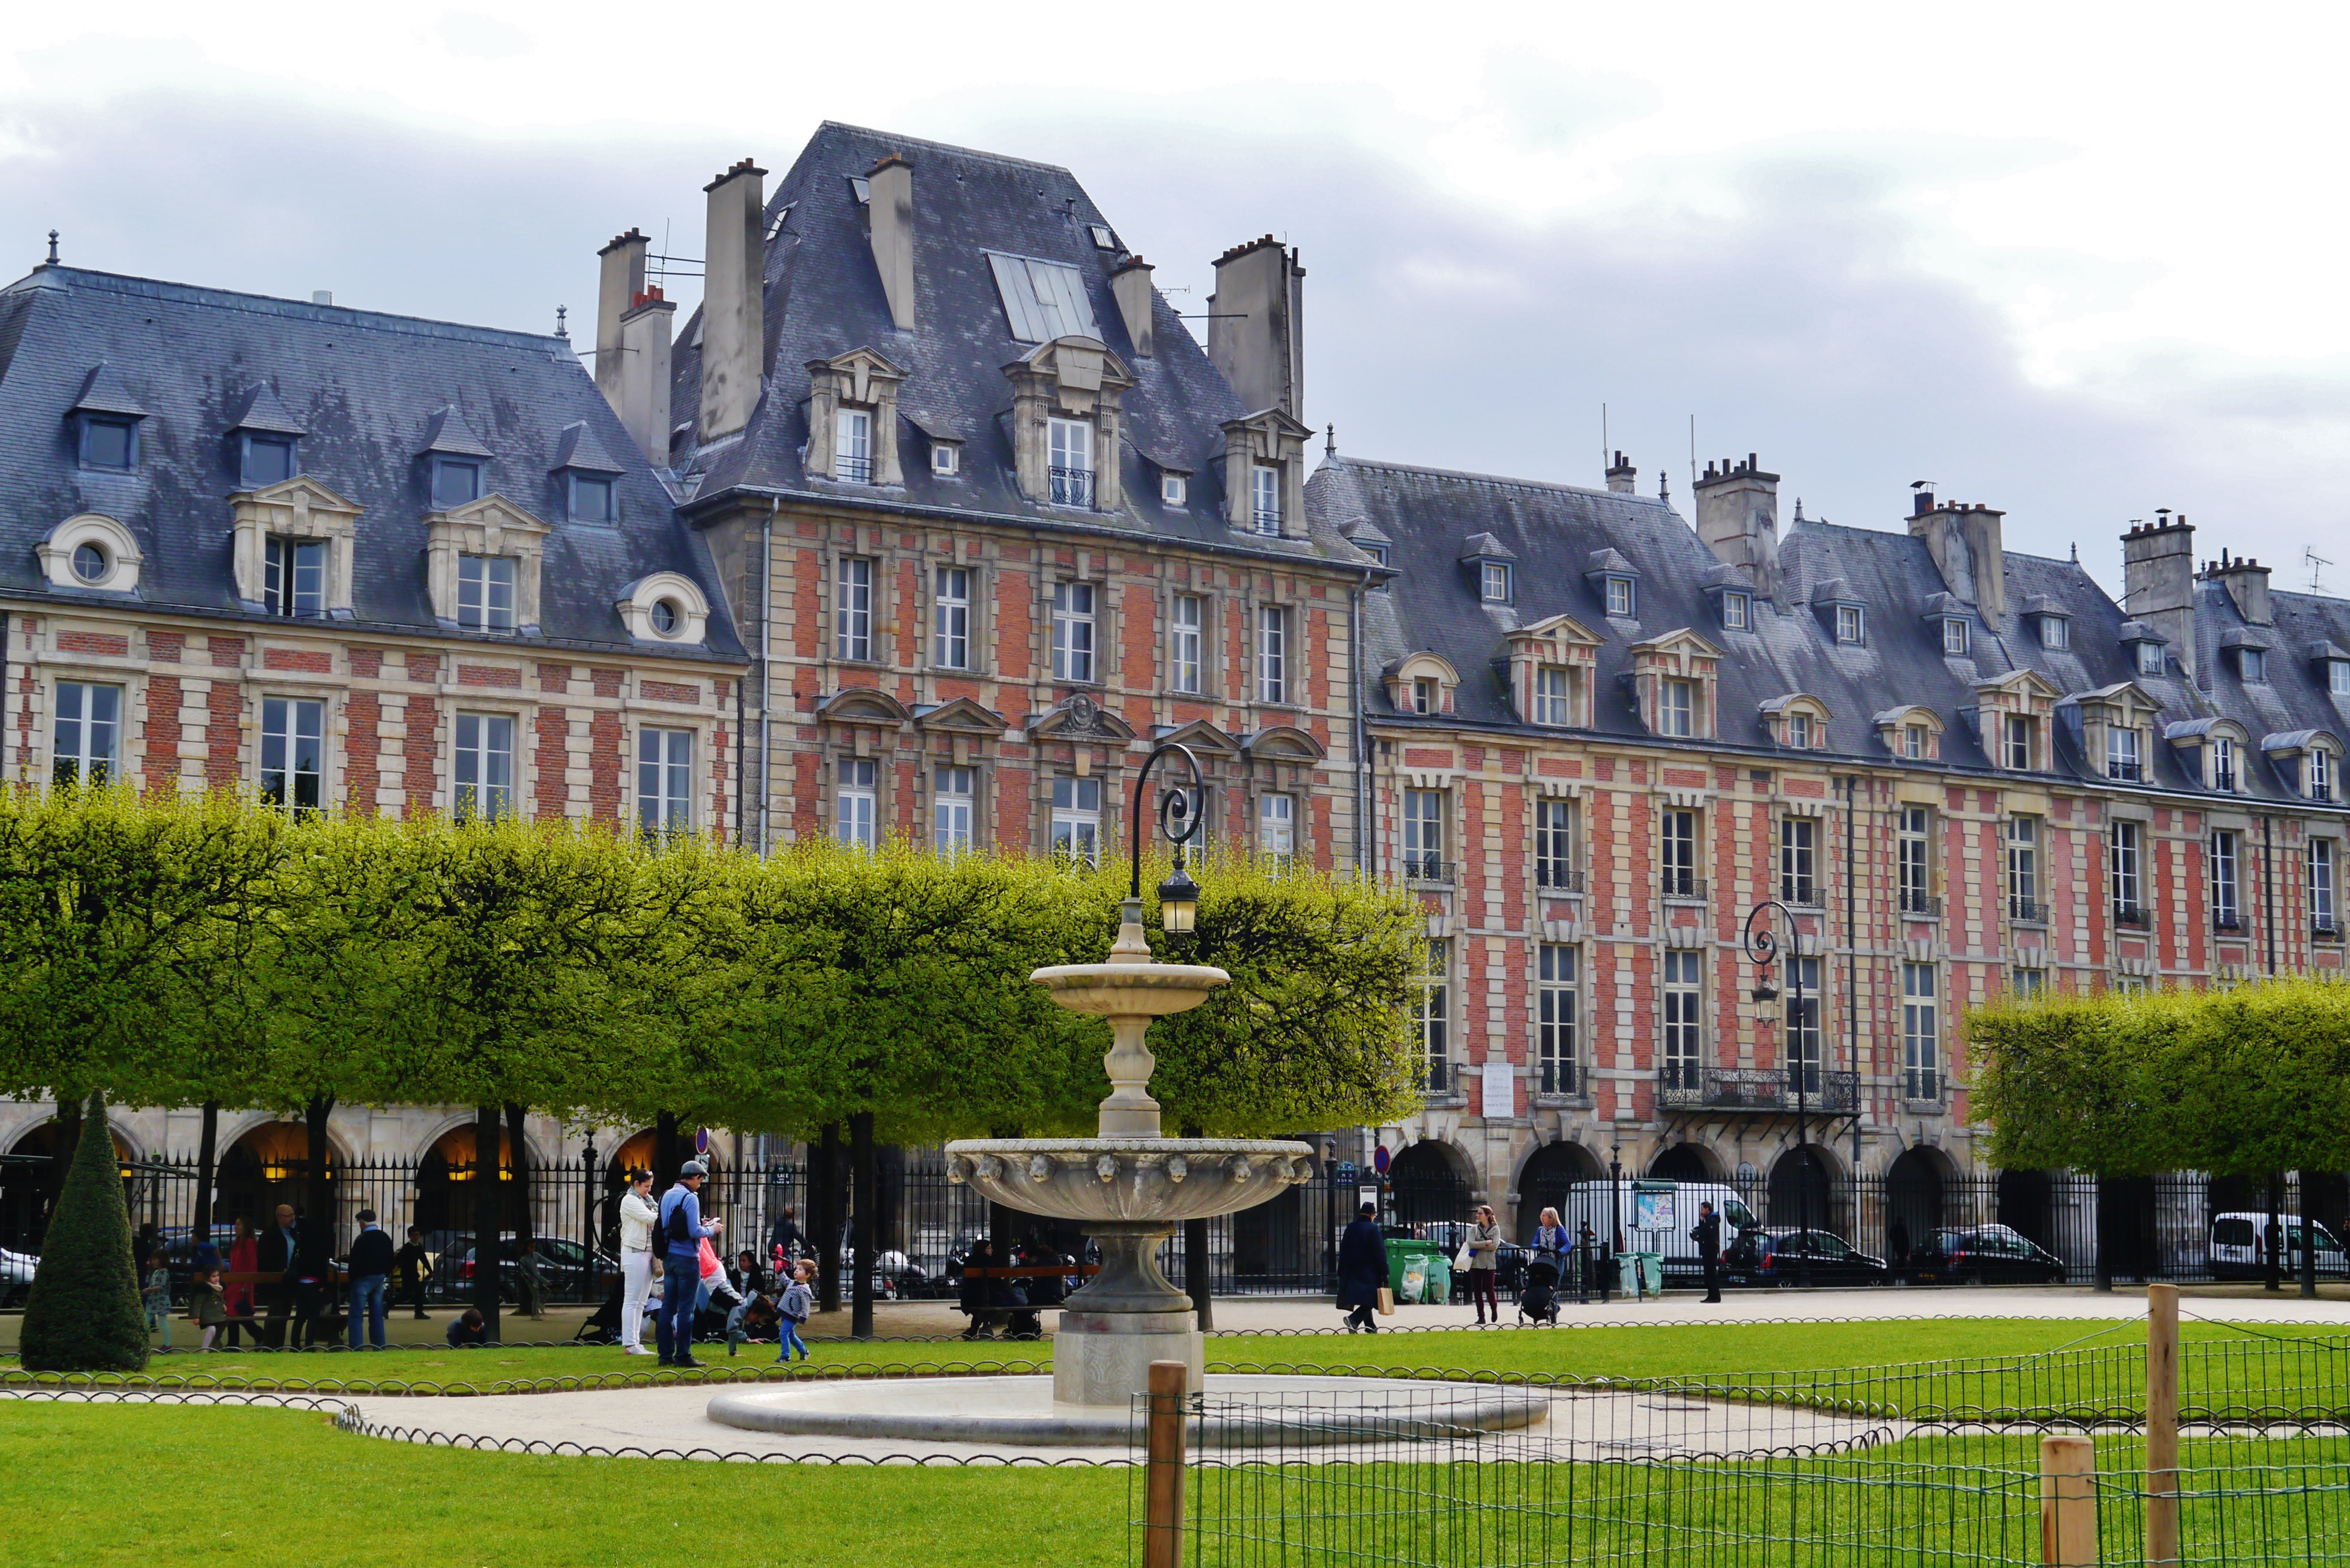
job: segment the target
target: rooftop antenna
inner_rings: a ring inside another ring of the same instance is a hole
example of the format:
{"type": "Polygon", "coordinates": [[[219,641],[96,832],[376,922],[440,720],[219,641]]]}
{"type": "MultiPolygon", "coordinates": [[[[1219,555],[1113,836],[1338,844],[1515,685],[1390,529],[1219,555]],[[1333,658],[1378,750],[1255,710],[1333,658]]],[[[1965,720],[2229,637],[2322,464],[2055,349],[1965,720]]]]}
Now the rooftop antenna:
{"type": "Polygon", "coordinates": [[[1608,427],[1608,404],[1603,400],[1602,407],[1602,466],[1603,472],[1608,469],[1612,462],[1608,427]]]}
{"type": "Polygon", "coordinates": [[[2313,548],[2304,545],[2303,564],[2309,568],[2309,591],[2314,594],[2321,592],[2320,572],[2323,567],[2334,564],[2330,559],[2317,556],[2313,548]]]}
{"type": "Polygon", "coordinates": [[[1692,492],[1697,486],[1698,478],[1697,461],[1697,445],[1695,432],[1695,420],[1693,412],[1690,417],[1690,461],[1691,472],[1692,492]]]}
{"type": "Polygon", "coordinates": [[[56,265],[59,262],[58,250],[59,232],[53,228],[47,234],[48,250],[47,261],[48,265],[56,265]]]}

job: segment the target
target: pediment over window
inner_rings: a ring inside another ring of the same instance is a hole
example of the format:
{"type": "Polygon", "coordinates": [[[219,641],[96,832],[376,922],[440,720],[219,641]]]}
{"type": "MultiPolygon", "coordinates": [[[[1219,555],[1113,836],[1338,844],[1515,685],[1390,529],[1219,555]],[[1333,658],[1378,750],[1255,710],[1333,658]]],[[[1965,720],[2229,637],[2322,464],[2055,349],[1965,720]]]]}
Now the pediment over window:
{"type": "Polygon", "coordinates": [[[257,606],[266,594],[267,540],[271,537],[325,542],[328,545],[325,607],[329,617],[348,617],[352,612],[352,566],[357,521],[364,510],[311,476],[298,474],[285,481],[232,495],[232,572],[237,598],[257,606]]]}
{"type": "Polygon", "coordinates": [[[1275,725],[1242,739],[1243,749],[1252,760],[1299,763],[1319,763],[1326,754],[1326,749],[1307,731],[1291,725],[1275,725]]]}
{"type": "Polygon", "coordinates": [[[1995,703],[2012,709],[2022,704],[2042,709],[2060,700],[2064,694],[2043,676],[2030,669],[2019,669],[2005,677],[1976,683],[1975,691],[1988,704],[1995,703]]]}
{"type": "Polygon", "coordinates": [[[1026,726],[1029,738],[1083,741],[1104,743],[1131,742],[1138,732],[1116,713],[1105,709],[1085,693],[1077,693],[1026,726]]]}
{"type": "Polygon", "coordinates": [[[2123,681],[2071,696],[2068,700],[2079,705],[2085,715],[2102,714],[2120,722],[2133,724],[2143,722],[2159,711],[2160,704],[2135,681],[2123,681]]]}
{"type": "Polygon", "coordinates": [[[903,483],[898,435],[899,390],[908,373],[871,348],[858,348],[835,357],[806,361],[810,382],[806,472],[814,477],[863,484],[893,485],[903,483]],[[863,410],[866,433],[860,449],[854,441],[845,448],[838,436],[843,409],[863,410]]]}
{"type": "Polygon", "coordinates": [[[463,556],[513,557],[515,561],[515,629],[534,634],[540,623],[541,577],[544,541],[550,525],[503,495],[491,494],[450,509],[426,514],[428,588],[436,618],[450,626],[458,624],[461,561],[463,556]]]}
{"type": "Polygon", "coordinates": [[[896,727],[912,719],[908,710],[890,694],[874,688],[854,687],[843,689],[819,702],[815,713],[819,720],[831,722],[896,727]]]}
{"type": "Polygon", "coordinates": [[[1198,753],[1208,753],[1228,757],[1239,755],[1242,750],[1241,742],[1204,719],[1155,732],[1153,744],[1182,744],[1198,753]]]}
{"type": "Polygon", "coordinates": [[[1691,628],[1681,628],[1631,644],[1636,661],[1646,664],[1659,663],[1679,663],[1685,666],[1694,665],[1698,661],[1719,661],[1723,652],[1691,628]]]}
{"type": "Polygon", "coordinates": [[[1098,339],[1079,336],[1067,336],[1041,344],[1005,368],[1005,373],[1017,382],[1026,376],[1051,381],[1060,410],[1073,415],[1089,414],[1104,398],[1115,408],[1120,393],[1136,384],[1136,378],[1108,347],[1098,339]]]}
{"type": "Polygon", "coordinates": [[[1513,655],[1523,649],[1530,652],[1544,649],[1554,662],[1569,662],[1577,649],[1595,649],[1607,640],[1570,615],[1562,613],[1530,624],[1505,634],[1505,640],[1513,655]]]}
{"type": "Polygon", "coordinates": [[[999,738],[1007,727],[1004,718],[974,700],[966,697],[917,710],[913,716],[914,724],[925,731],[962,732],[999,738]]]}

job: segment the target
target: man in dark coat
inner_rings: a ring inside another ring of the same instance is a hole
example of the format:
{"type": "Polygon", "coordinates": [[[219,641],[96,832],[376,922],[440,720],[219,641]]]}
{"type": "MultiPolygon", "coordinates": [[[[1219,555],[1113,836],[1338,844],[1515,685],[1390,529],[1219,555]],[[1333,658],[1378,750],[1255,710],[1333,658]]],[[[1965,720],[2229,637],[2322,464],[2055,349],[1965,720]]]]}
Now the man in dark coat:
{"type": "Polygon", "coordinates": [[[1376,1205],[1366,1202],[1341,1237],[1337,1262],[1338,1287],[1336,1306],[1350,1313],[1346,1324],[1349,1331],[1378,1331],[1375,1317],[1379,1291],[1387,1282],[1388,1273],[1383,1230],[1376,1220],[1376,1205]]]}
{"type": "Polygon", "coordinates": [[[995,1259],[992,1239],[983,1236],[975,1241],[963,1262],[959,1287],[959,1309],[972,1318],[969,1326],[961,1337],[967,1339],[991,1339],[1010,1314],[1004,1303],[1008,1282],[990,1278],[990,1272],[1000,1266],[995,1259]]]}
{"type": "Polygon", "coordinates": [[[1699,1251],[1707,1294],[1703,1299],[1706,1303],[1720,1303],[1720,1291],[1721,1250],[1720,1220],[1710,1202],[1700,1202],[1697,1224],[1690,1233],[1699,1251]]]}
{"type": "Polygon", "coordinates": [[[256,1272],[276,1278],[276,1282],[260,1284],[255,1293],[259,1303],[266,1312],[266,1322],[260,1336],[270,1348],[281,1348],[286,1345],[287,1317],[294,1301],[291,1272],[296,1249],[295,1212],[291,1205],[281,1204],[276,1207],[274,1224],[260,1232],[256,1251],[256,1272]]]}

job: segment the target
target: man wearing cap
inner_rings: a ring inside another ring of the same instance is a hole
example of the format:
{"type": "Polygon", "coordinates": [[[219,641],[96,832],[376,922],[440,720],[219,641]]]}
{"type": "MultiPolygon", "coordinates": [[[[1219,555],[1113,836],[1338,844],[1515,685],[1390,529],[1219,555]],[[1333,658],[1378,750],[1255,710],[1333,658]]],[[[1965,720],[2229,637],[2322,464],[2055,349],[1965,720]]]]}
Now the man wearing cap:
{"type": "Polygon", "coordinates": [[[702,1366],[690,1354],[698,1292],[688,1283],[697,1279],[700,1270],[699,1248],[702,1240],[718,1236],[723,1222],[714,1219],[703,1224],[697,1196],[707,1168],[697,1159],[684,1164],[678,1183],[662,1195],[659,1210],[658,1241],[663,1251],[666,1285],[655,1327],[660,1365],[689,1368],[702,1366]]]}

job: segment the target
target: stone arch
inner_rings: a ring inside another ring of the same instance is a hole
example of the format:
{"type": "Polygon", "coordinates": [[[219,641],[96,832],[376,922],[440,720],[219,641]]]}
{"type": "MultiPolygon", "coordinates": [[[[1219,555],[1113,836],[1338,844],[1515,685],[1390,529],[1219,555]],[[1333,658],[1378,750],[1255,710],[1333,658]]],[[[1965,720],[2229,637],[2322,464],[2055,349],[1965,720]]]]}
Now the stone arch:
{"type": "Polygon", "coordinates": [[[1515,1187],[1520,1198],[1513,1235],[1530,1233],[1544,1207],[1565,1209],[1567,1193],[1574,1183],[1605,1179],[1607,1168],[1595,1153],[1571,1139],[1547,1143],[1531,1151],[1518,1171],[1515,1187]]]}
{"type": "Polygon", "coordinates": [[[1476,1179],[1475,1167],[1466,1152],[1446,1140],[1423,1138],[1397,1152],[1391,1158],[1388,1179],[1393,1222],[1409,1226],[1469,1220],[1476,1179]]]}
{"type": "Polygon", "coordinates": [[[1686,1139],[1681,1142],[1659,1148],[1650,1160],[1646,1175],[1658,1179],[1696,1182],[1719,1183],[1729,1179],[1725,1163],[1717,1151],[1697,1140],[1686,1139]]]}
{"type": "Polygon", "coordinates": [[[1839,1216],[1839,1192],[1833,1158],[1820,1145],[1808,1143],[1787,1147],[1772,1164],[1766,1185],[1765,1224],[1790,1227],[1801,1225],[1848,1232],[1850,1225],[1839,1216]]]}
{"type": "MultiPolygon", "coordinates": [[[[476,1123],[468,1117],[444,1128],[419,1156],[415,1172],[414,1223],[428,1231],[443,1231],[470,1235],[474,1223],[473,1183],[482,1178],[476,1168],[476,1123]]],[[[502,1120],[495,1159],[497,1180],[511,1185],[515,1176],[512,1139],[502,1120]]],[[[510,1186],[502,1203],[503,1212],[514,1212],[510,1186]]]]}
{"type": "Polygon", "coordinates": [[[1946,1199],[1950,1182],[1958,1175],[1954,1165],[1942,1151],[1921,1145],[1908,1147],[1889,1162],[1885,1171],[1883,1187],[1885,1252],[1887,1262],[1898,1269],[1905,1265],[1909,1252],[1930,1239],[1931,1233],[1946,1222],[1946,1199]]]}
{"type": "MultiPolygon", "coordinates": [[[[57,1121],[52,1115],[20,1127],[6,1151],[12,1158],[0,1162],[0,1247],[36,1254],[59,1190],[62,1169],[56,1158],[57,1121]]],[[[139,1157],[123,1127],[109,1118],[117,1158],[127,1162],[139,1157]]],[[[126,1181],[126,1197],[131,1184],[126,1181]]]]}
{"type": "MultiPolygon", "coordinates": [[[[249,1120],[231,1137],[224,1137],[214,1178],[214,1223],[229,1226],[241,1218],[258,1231],[265,1227],[278,1204],[290,1204],[299,1211],[307,1208],[307,1129],[304,1122],[264,1116],[249,1120]]],[[[351,1163],[350,1150],[329,1126],[327,1139],[327,1178],[330,1196],[328,1207],[330,1219],[340,1212],[344,1173],[351,1163]]]]}

